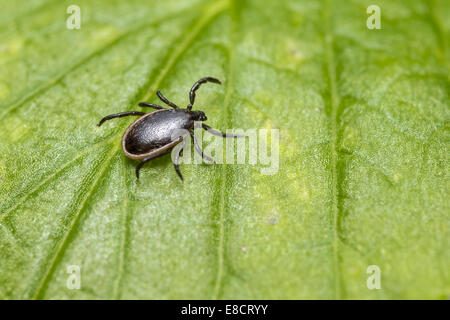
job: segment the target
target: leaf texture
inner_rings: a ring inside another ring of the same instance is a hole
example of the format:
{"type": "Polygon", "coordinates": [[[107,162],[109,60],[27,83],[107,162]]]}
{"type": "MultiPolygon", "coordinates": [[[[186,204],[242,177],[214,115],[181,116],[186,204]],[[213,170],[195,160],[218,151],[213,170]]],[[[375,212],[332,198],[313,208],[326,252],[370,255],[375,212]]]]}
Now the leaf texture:
{"type": "Polygon", "coordinates": [[[69,30],[65,27],[67,2],[35,0],[24,6],[3,0],[0,15],[0,266],[0,299],[446,299],[450,296],[449,204],[449,52],[450,6],[448,1],[378,1],[382,14],[382,30],[368,30],[366,8],[373,3],[364,0],[208,1],[77,1],[82,15],[80,30],[69,30]],[[103,115],[136,109],[139,101],[156,102],[156,89],[180,105],[187,104],[189,87],[202,76],[213,76],[225,81],[223,86],[207,85],[199,91],[195,108],[205,111],[211,126],[222,129],[235,128],[280,129],[280,166],[276,175],[262,175],[260,165],[181,165],[186,183],[180,184],[168,155],[144,166],[139,183],[134,176],[135,163],[121,153],[120,139],[131,118],[112,120],[99,128],[95,125],[103,115]],[[381,290],[368,290],[366,269],[373,264],[381,269],[381,290]],[[72,291],[67,287],[68,267],[81,266],[81,289],[72,291]]]}

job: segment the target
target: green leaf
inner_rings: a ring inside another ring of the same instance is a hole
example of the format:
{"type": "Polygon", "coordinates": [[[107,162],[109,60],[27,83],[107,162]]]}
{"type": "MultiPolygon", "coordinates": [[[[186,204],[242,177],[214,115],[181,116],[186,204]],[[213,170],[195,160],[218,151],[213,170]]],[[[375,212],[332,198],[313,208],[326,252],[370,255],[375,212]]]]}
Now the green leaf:
{"type": "Polygon", "coordinates": [[[449,205],[450,130],[449,58],[450,1],[376,1],[381,9],[381,30],[366,28],[368,0],[228,1],[76,1],[81,10],[81,29],[66,29],[68,1],[27,1],[27,6],[3,0],[0,21],[0,299],[128,298],[177,299],[193,298],[288,299],[357,299],[448,298],[450,294],[449,205]],[[136,109],[139,101],[157,102],[154,92],[159,89],[174,102],[185,106],[191,85],[202,76],[213,76],[225,81],[223,86],[206,85],[199,91],[196,107],[206,112],[209,125],[222,130],[230,128],[280,129],[280,170],[274,175],[261,174],[261,165],[181,165],[186,183],[180,183],[169,156],[155,160],[143,167],[139,184],[134,177],[135,162],[121,153],[120,137],[133,118],[114,119],[97,128],[98,121],[107,114],[136,109]],[[373,264],[381,269],[381,290],[367,289],[367,268],[373,264]],[[81,288],[75,291],[67,286],[71,266],[80,266],[81,288]]]}

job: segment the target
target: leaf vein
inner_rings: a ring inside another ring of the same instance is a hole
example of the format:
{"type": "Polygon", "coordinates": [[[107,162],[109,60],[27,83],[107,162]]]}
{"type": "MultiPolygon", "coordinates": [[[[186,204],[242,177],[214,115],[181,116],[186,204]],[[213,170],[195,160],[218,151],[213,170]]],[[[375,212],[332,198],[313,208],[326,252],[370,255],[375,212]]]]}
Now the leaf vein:
{"type": "MultiPolygon", "coordinates": [[[[151,22],[152,23],[147,22],[140,25],[125,32],[102,47],[83,58],[82,58],[77,62],[64,70],[45,83],[38,86],[11,104],[5,107],[4,111],[0,115],[0,119],[4,118],[5,115],[13,111],[17,108],[21,106],[26,102],[36,96],[44,92],[51,87],[59,82],[72,72],[83,66],[96,57],[99,56],[108,50],[113,48],[123,40],[139,31],[145,30],[145,27],[155,25],[162,21],[165,21],[175,16],[179,16],[186,13],[186,11],[182,11],[175,15],[173,14],[151,22]]],[[[194,9],[190,8],[189,11],[194,9]]]]}
{"type": "Polygon", "coordinates": [[[58,244],[55,252],[52,258],[50,263],[46,269],[44,273],[43,277],[38,287],[33,296],[34,299],[39,299],[43,298],[48,283],[53,273],[56,268],[58,262],[64,253],[69,241],[70,237],[75,231],[75,227],[79,221],[83,211],[89,199],[94,193],[94,191],[99,182],[106,172],[106,170],[110,164],[115,154],[119,151],[119,147],[115,145],[111,150],[105,161],[102,161],[100,171],[96,166],[92,171],[97,173],[95,178],[90,188],[87,192],[80,204],[78,210],[74,214],[68,230],[58,244]]]}
{"type": "Polygon", "coordinates": [[[95,144],[78,153],[75,157],[61,165],[57,170],[43,180],[37,185],[17,200],[17,202],[6,209],[0,217],[0,222],[4,220],[7,216],[19,206],[31,195],[38,191],[48,183],[50,182],[72,164],[90,152],[106,144],[110,143],[113,139],[111,138],[104,141],[95,144]]]}

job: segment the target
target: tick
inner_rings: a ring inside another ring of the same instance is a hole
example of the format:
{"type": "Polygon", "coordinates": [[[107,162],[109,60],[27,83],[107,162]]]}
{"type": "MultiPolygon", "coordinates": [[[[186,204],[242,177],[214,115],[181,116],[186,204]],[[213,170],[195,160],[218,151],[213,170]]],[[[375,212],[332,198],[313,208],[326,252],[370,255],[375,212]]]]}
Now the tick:
{"type": "MultiPolygon", "coordinates": [[[[197,81],[192,87],[189,94],[190,103],[185,109],[179,108],[175,103],[171,102],[158,90],[156,94],[161,101],[173,109],[169,109],[155,104],[140,101],[139,106],[152,108],[157,110],[149,113],[137,111],[120,112],[103,117],[98,124],[99,127],[107,120],[129,116],[141,116],[126,129],[122,139],[122,149],[125,155],[129,158],[142,161],[136,167],[135,171],[137,179],[139,179],[139,172],[143,165],[151,160],[169,153],[177,144],[182,143],[182,147],[177,151],[174,157],[174,168],[181,180],[184,180],[179,168],[179,158],[185,146],[185,141],[182,136],[174,140],[172,139],[175,130],[180,129],[187,130],[192,138],[195,150],[206,160],[212,162],[213,160],[203,152],[198,144],[193,131],[194,127],[194,121],[206,121],[207,117],[203,111],[193,111],[192,108],[194,104],[196,96],[196,92],[202,84],[209,82],[221,84],[218,79],[210,77],[206,77],[197,81]]],[[[220,132],[203,123],[202,122],[202,128],[211,134],[225,138],[235,138],[244,136],[220,132]]]]}

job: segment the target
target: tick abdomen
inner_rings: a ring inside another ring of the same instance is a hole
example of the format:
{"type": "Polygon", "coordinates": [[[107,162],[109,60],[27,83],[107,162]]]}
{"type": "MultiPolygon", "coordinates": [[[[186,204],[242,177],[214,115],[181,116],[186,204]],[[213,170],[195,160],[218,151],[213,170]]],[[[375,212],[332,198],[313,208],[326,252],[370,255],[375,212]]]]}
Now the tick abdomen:
{"type": "Polygon", "coordinates": [[[131,125],[125,137],[125,147],[128,152],[136,155],[146,153],[154,149],[156,149],[166,145],[172,141],[172,135],[175,129],[183,129],[190,130],[193,126],[193,121],[188,113],[183,109],[165,109],[156,111],[136,120],[136,122],[131,125]]]}

